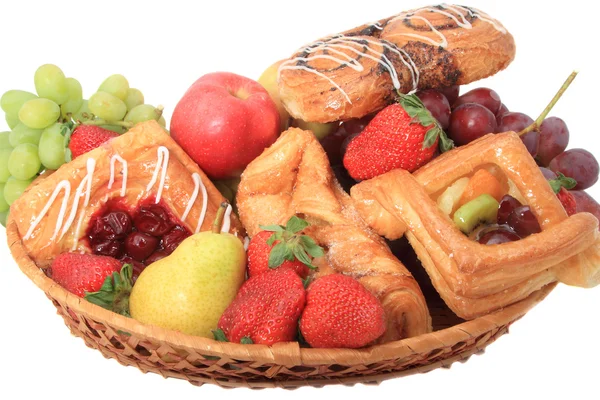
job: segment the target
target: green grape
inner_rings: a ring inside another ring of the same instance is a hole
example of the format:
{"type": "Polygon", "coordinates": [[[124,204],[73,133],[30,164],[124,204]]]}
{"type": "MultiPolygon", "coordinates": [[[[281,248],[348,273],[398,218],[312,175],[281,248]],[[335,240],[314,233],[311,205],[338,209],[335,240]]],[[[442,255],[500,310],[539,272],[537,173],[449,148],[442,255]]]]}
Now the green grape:
{"type": "Polygon", "coordinates": [[[92,113],[89,109],[88,104],[88,100],[83,100],[82,104],[78,111],[73,115],[73,119],[77,121],[84,121],[91,120],[92,118],[92,113]]]}
{"type": "Polygon", "coordinates": [[[45,98],[38,98],[27,101],[21,108],[19,112],[19,117],[20,121],[29,127],[35,129],[44,129],[57,121],[60,115],[60,107],[54,102],[45,98]]]}
{"type": "Polygon", "coordinates": [[[139,105],[145,104],[144,103],[144,98],[143,93],[139,90],[134,88],[130,88],[128,91],[126,99],[124,100],[128,111],[139,105]]]}
{"type": "Polygon", "coordinates": [[[8,147],[9,148],[4,148],[0,149],[0,183],[6,182],[9,178],[11,174],[10,173],[8,169],[8,161],[11,153],[13,149],[8,147]]]}
{"type": "Polygon", "coordinates": [[[166,120],[164,116],[162,114],[158,121],[159,124],[164,128],[166,128],[166,120]]]}
{"type": "Polygon", "coordinates": [[[36,90],[39,96],[51,100],[59,105],[67,101],[69,95],[69,91],[65,76],[62,70],[57,66],[50,64],[45,64],[38,68],[34,76],[34,81],[36,90]]]}
{"type": "Polygon", "coordinates": [[[0,223],[5,227],[6,227],[6,223],[9,215],[9,211],[11,210],[6,210],[8,211],[2,212],[0,214],[0,223]]]}
{"type": "Polygon", "coordinates": [[[90,97],[88,104],[90,111],[97,117],[110,121],[118,121],[122,120],[127,112],[127,108],[124,102],[115,96],[105,92],[98,92],[90,97]]]}
{"type": "Polygon", "coordinates": [[[29,143],[25,143],[14,148],[8,160],[8,169],[12,176],[21,180],[26,180],[35,177],[39,170],[41,165],[40,159],[38,153],[38,146],[29,143]]]}
{"type": "Polygon", "coordinates": [[[6,182],[4,189],[4,197],[8,204],[11,205],[18,199],[32,182],[32,180],[20,180],[15,178],[11,176],[6,182]]]}
{"type": "Polygon", "coordinates": [[[129,88],[129,84],[127,80],[124,76],[119,74],[115,74],[107,78],[99,87],[98,92],[103,92],[108,93],[118,98],[123,101],[125,101],[128,95],[129,88]]]}
{"type": "Polygon", "coordinates": [[[68,90],[68,100],[61,105],[61,113],[63,117],[66,117],[68,113],[74,114],[80,109],[83,103],[82,91],[82,87],[80,83],[76,79],[72,78],[66,78],[66,82],[68,90]]]}
{"type": "Polygon", "coordinates": [[[18,116],[19,111],[23,104],[29,100],[37,98],[35,94],[28,92],[20,90],[9,90],[3,94],[0,100],[0,105],[3,111],[9,116],[14,117],[18,116]]]}
{"type": "Polygon", "coordinates": [[[9,140],[11,147],[15,147],[21,144],[25,143],[38,144],[43,130],[39,129],[32,129],[28,127],[24,124],[20,123],[10,132],[9,136],[9,140]]]}
{"type": "Polygon", "coordinates": [[[0,148],[12,147],[9,140],[10,132],[0,132],[0,148]]]}
{"type": "Polygon", "coordinates": [[[4,213],[5,212],[9,209],[9,204],[5,201],[4,194],[3,195],[5,183],[0,183],[0,213],[4,213]]]}
{"type": "Polygon", "coordinates": [[[131,122],[135,124],[146,121],[153,120],[158,120],[161,116],[155,107],[147,104],[143,104],[133,108],[132,110],[127,113],[124,120],[127,122],[131,122]]]}
{"type": "Polygon", "coordinates": [[[55,170],[65,163],[65,146],[64,141],[65,139],[61,132],[63,125],[61,124],[56,124],[51,127],[46,129],[42,134],[40,139],[38,153],[39,151],[39,158],[43,166],[48,169],[55,170]]]}
{"type": "Polygon", "coordinates": [[[100,127],[117,133],[121,134],[125,132],[127,130],[124,127],[116,125],[101,125],[100,127]]]}
{"type": "Polygon", "coordinates": [[[10,129],[12,129],[20,123],[20,121],[17,113],[17,115],[6,114],[5,117],[6,122],[10,129]]]}

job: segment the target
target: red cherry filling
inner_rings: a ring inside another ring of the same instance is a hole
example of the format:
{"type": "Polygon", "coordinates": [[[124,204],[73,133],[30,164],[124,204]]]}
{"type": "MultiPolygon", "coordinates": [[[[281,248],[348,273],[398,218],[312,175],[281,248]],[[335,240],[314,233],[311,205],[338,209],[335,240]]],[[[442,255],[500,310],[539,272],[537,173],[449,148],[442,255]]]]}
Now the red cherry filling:
{"type": "Polygon", "coordinates": [[[127,253],[133,258],[138,261],[143,261],[153,253],[156,249],[160,241],[155,237],[139,232],[133,232],[126,238],[125,243],[125,248],[127,253]]]}
{"type": "Polygon", "coordinates": [[[152,204],[150,205],[142,206],[139,211],[134,220],[135,227],[141,232],[154,236],[160,237],[169,231],[173,226],[166,210],[161,206],[152,204]]]}
{"type": "Polygon", "coordinates": [[[176,217],[174,217],[162,204],[146,203],[140,205],[138,209],[133,211],[127,211],[122,204],[114,202],[108,204],[90,221],[87,236],[93,254],[104,255],[119,259],[133,265],[133,274],[135,280],[146,266],[165,257],[173,252],[181,242],[191,234],[176,217]]]}
{"type": "Polygon", "coordinates": [[[508,225],[522,238],[526,237],[532,234],[541,232],[541,228],[535,216],[531,210],[529,206],[522,206],[514,209],[512,213],[508,216],[508,225]]]}

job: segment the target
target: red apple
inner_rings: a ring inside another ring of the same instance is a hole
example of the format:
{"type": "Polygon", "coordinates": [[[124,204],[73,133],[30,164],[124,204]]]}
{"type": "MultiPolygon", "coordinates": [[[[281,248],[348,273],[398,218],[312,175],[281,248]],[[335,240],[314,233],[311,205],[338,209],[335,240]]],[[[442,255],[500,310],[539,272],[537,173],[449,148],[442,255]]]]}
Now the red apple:
{"type": "Polygon", "coordinates": [[[246,166],[277,139],[280,129],[280,117],[276,106],[266,90],[257,82],[245,77],[225,72],[217,72],[202,76],[190,87],[174,109],[170,127],[171,136],[211,179],[224,179],[239,176],[246,166]]]}

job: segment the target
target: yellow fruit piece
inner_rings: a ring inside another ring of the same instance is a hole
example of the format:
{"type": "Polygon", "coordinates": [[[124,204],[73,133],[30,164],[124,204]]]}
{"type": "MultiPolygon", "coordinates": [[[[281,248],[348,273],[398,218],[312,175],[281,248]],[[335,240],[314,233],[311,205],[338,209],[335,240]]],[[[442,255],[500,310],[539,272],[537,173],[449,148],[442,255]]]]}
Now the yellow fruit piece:
{"type": "Polygon", "coordinates": [[[472,176],[467,185],[459,202],[459,206],[467,203],[483,194],[489,194],[498,201],[507,193],[498,179],[488,171],[484,169],[480,169],[472,176]]]}
{"type": "Polygon", "coordinates": [[[473,229],[482,223],[495,223],[497,220],[497,216],[499,205],[498,201],[488,194],[483,194],[478,197],[461,206],[455,213],[453,218],[456,225],[462,232],[467,234],[473,231],[473,229]]]}
{"type": "Polygon", "coordinates": [[[469,178],[465,177],[457,180],[450,186],[438,197],[437,202],[438,207],[447,215],[450,216],[456,209],[465,189],[469,182],[469,178]]]}

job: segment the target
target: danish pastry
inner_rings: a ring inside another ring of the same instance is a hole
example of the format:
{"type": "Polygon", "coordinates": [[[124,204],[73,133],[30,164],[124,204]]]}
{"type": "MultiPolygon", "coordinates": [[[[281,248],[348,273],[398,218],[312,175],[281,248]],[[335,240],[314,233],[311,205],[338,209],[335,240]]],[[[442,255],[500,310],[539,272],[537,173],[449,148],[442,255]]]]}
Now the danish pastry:
{"type": "Polygon", "coordinates": [[[319,266],[319,274],[338,272],[354,277],[382,301],[387,320],[387,331],[379,341],[386,342],[417,335],[431,331],[431,321],[425,300],[417,283],[410,273],[393,255],[383,240],[366,226],[354,208],[352,199],[343,190],[335,179],[324,150],[312,133],[292,127],[247,167],[242,176],[236,199],[241,220],[251,236],[260,230],[259,225],[282,224],[296,213],[311,223],[305,232],[326,250],[326,256],[313,261],[319,266]]]}
{"type": "MultiPolygon", "coordinates": [[[[135,213],[140,204],[160,205],[177,223],[192,232],[210,229],[218,208],[224,198],[200,169],[155,121],[140,124],[121,136],[114,139],[64,165],[51,175],[35,182],[27,190],[11,207],[11,217],[16,223],[25,248],[39,267],[46,268],[59,253],[70,251],[91,253],[90,241],[86,233],[95,215],[109,203],[115,203],[122,209],[135,213]]],[[[243,228],[229,207],[223,228],[237,234],[242,241],[244,234],[243,228]]]]}
{"type": "Polygon", "coordinates": [[[394,170],[353,187],[351,193],[361,214],[375,231],[391,239],[406,235],[431,278],[433,284],[449,307],[460,317],[470,320],[520,300],[547,284],[556,281],[583,287],[591,287],[600,284],[600,237],[597,218],[588,213],[579,213],[568,217],[561,204],[518,136],[513,131],[500,134],[487,136],[444,154],[412,174],[402,170],[394,170]],[[436,203],[436,199],[447,187],[460,178],[474,174],[479,169],[491,170],[506,186],[509,194],[529,205],[541,227],[541,232],[514,242],[492,245],[479,244],[462,233],[436,203]]]}
{"type": "Polygon", "coordinates": [[[361,117],[381,109],[394,99],[395,90],[406,93],[424,89],[466,84],[490,76],[507,67],[515,55],[515,44],[512,36],[499,22],[483,12],[470,7],[454,5],[438,5],[406,11],[394,16],[316,41],[301,48],[289,59],[284,61],[279,68],[279,92],[284,106],[294,118],[321,123],[361,117]]]}

